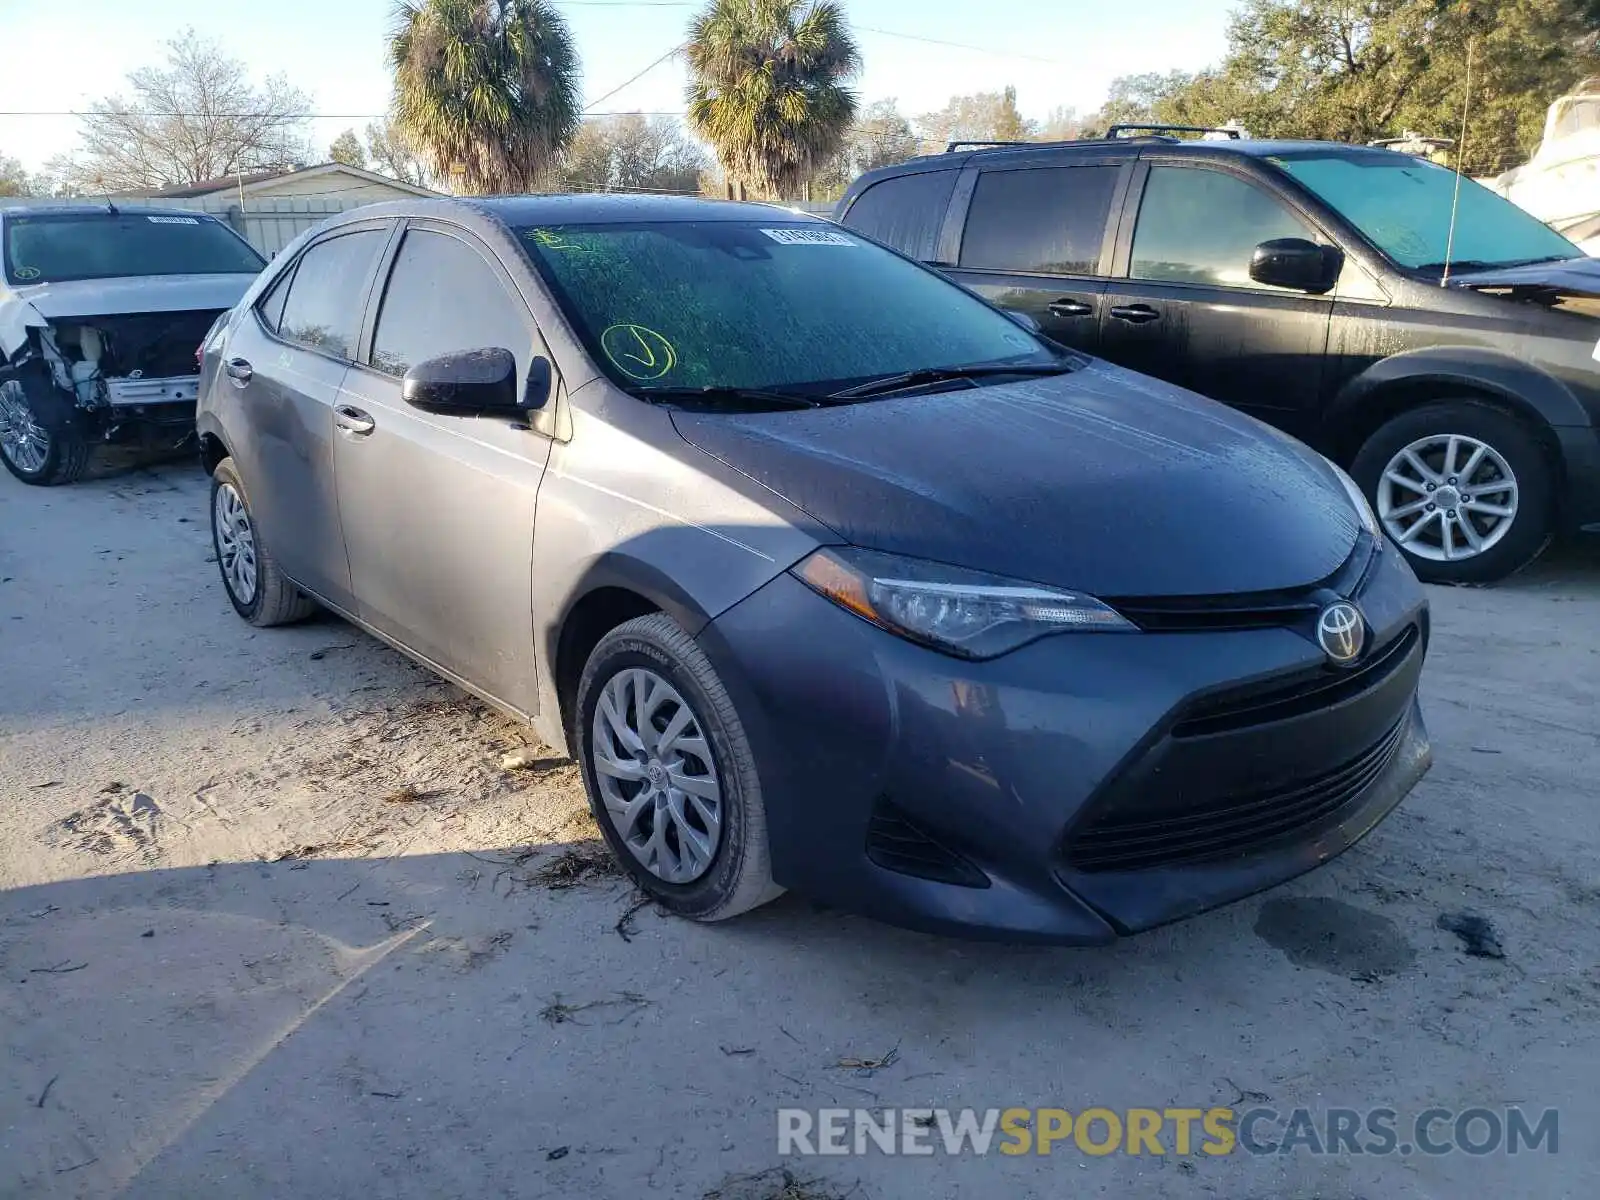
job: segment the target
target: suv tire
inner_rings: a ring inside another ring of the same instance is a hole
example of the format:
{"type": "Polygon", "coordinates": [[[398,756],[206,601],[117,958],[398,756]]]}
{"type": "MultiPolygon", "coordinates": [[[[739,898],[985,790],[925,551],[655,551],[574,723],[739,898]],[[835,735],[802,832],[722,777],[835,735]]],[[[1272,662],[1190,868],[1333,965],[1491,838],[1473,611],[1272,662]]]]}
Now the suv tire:
{"type": "Polygon", "coordinates": [[[16,371],[13,377],[0,383],[0,407],[0,459],[17,479],[34,486],[52,486],[72,483],[82,475],[92,453],[83,414],[69,397],[59,392],[43,365],[32,361],[16,371]],[[29,451],[25,451],[13,439],[19,436],[28,440],[29,451]]]}
{"type": "Polygon", "coordinates": [[[783,894],[771,877],[766,818],[753,753],[732,701],[698,643],[668,615],[656,613],[628,621],[603,637],[589,657],[578,686],[572,734],[592,812],[613,854],[636,884],[658,904],[677,915],[701,921],[718,921],[741,914],[783,894]],[[688,782],[692,790],[672,786],[688,782]]]}
{"type": "Polygon", "coordinates": [[[1533,561],[1550,542],[1554,525],[1553,471],[1547,455],[1530,425],[1498,408],[1471,398],[1438,400],[1396,416],[1377,430],[1359,450],[1350,472],[1368,498],[1385,529],[1422,580],[1435,583],[1480,584],[1501,580],[1533,561]]]}
{"type": "Polygon", "coordinates": [[[319,606],[285,577],[262,541],[249,506],[247,494],[233,460],[227,456],[213,470],[210,511],[214,549],[225,590],[238,615],[256,627],[267,627],[297,622],[313,614],[319,606]]]}

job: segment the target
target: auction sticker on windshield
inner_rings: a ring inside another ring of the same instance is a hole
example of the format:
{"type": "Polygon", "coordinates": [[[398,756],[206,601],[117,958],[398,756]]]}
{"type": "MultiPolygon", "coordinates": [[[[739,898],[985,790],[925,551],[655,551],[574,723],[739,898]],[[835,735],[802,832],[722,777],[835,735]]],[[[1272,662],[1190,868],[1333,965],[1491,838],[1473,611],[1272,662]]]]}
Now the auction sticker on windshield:
{"type": "Polygon", "coordinates": [[[841,234],[822,230],[794,229],[790,228],[768,229],[763,228],[761,232],[776,242],[787,245],[813,245],[850,246],[854,245],[851,239],[841,234]]]}
{"type": "Polygon", "coordinates": [[[150,216],[146,219],[151,223],[177,225],[197,225],[201,222],[196,218],[169,216],[150,216]]]}

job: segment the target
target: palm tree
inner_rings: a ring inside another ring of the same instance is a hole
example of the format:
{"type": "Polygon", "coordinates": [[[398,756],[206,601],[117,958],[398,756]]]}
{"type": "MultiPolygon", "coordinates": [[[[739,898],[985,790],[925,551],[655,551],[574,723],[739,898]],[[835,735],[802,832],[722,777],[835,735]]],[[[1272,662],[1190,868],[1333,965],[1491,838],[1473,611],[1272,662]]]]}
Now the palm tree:
{"type": "Polygon", "coordinates": [[[400,0],[388,49],[395,76],[394,123],[401,135],[426,159],[434,175],[471,194],[532,191],[549,178],[582,123],[578,55],[567,23],[549,0],[400,0]]]}
{"type": "Polygon", "coordinates": [[[691,128],[714,146],[729,179],[771,198],[795,198],[808,178],[838,152],[857,111],[857,94],[844,84],[860,70],[861,58],[839,5],[828,0],[715,0],[692,22],[685,52],[692,80],[687,93],[691,128]]]}

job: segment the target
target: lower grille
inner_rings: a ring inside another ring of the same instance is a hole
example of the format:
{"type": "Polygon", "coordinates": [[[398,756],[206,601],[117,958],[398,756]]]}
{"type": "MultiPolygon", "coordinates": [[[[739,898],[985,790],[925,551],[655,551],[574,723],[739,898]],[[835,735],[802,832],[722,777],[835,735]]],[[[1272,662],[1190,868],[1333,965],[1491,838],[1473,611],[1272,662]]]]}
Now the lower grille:
{"type": "Polygon", "coordinates": [[[898,873],[943,883],[969,887],[989,887],[991,882],[983,872],[917,826],[901,811],[885,799],[880,798],[869,821],[866,846],[868,858],[878,866],[898,873]]]}
{"type": "Polygon", "coordinates": [[[1400,742],[1405,724],[1404,718],[1361,755],[1323,775],[1266,793],[1218,799],[1180,813],[1171,813],[1155,818],[1109,810],[1072,836],[1067,848],[1068,863],[1082,871],[1130,871],[1239,856],[1329,819],[1359,799],[1389,765],[1400,742]]]}

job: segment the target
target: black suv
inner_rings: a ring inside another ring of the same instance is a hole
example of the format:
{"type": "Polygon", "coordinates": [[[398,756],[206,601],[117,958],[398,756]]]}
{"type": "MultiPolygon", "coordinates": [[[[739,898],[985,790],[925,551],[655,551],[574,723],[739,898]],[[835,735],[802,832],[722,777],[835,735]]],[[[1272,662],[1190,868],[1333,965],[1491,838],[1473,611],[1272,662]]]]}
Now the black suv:
{"type": "Polygon", "coordinates": [[[1187,139],[1159,134],[1044,144],[953,144],[949,151],[869,173],[855,182],[836,208],[841,223],[940,269],[1002,307],[1029,315],[1057,341],[1211,396],[1277,425],[1349,468],[1421,577],[1441,582],[1484,582],[1529,563],[1562,528],[1600,529],[1600,265],[1532,216],[1448,168],[1390,150],[1311,142],[1187,139]]]}

